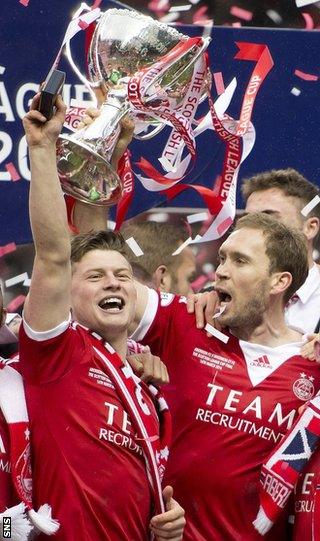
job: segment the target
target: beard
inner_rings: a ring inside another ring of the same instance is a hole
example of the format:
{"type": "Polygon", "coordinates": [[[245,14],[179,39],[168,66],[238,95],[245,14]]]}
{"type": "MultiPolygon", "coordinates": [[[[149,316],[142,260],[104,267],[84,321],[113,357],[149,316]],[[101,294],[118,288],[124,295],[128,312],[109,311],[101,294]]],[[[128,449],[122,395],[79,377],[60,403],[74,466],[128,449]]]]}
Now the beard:
{"type": "Polygon", "coordinates": [[[234,314],[232,307],[230,315],[229,313],[223,314],[217,319],[219,324],[230,329],[235,335],[239,335],[239,331],[242,335],[242,329],[246,333],[256,328],[262,324],[267,307],[268,291],[266,284],[261,284],[254,296],[252,296],[235,307],[234,314]]]}

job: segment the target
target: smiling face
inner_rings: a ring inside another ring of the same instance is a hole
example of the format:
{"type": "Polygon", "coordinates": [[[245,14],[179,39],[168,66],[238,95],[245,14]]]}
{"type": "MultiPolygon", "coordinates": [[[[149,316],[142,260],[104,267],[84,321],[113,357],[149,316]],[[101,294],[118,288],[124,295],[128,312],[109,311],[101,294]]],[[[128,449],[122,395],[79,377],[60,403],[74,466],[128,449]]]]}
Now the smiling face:
{"type": "Polygon", "coordinates": [[[112,250],[95,249],[86,253],[79,262],[73,264],[73,269],[71,295],[73,316],[79,323],[98,333],[111,343],[120,337],[126,336],[128,327],[134,316],[135,310],[136,294],[131,267],[127,260],[119,252],[112,250]]]}
{"type": "Polygon", "coordinates": [[[216,272],[216,288],[220,301],[221,307],[225,307],[223,313],[218,319],[219,323],[232,329],[240,329],[249,325],[254,328],[262,323],[264,314],[269,303],[271,283],[270,263],[265,251],[265,241],[262,231],[243,228],[233,232],[222,245],[219,251],[220,262],[216,272]]]}

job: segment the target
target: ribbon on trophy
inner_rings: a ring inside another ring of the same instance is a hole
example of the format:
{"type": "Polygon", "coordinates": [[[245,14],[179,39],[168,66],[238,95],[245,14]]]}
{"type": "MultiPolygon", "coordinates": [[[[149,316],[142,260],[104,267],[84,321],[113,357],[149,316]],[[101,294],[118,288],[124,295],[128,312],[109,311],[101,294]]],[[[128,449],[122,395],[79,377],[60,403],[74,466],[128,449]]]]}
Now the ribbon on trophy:
{"type": "MultiPolygon", "coordinates": [[[[213,129],[226,146],[225,154],[218,193],[204,186],[192,184],[181,184],[180,182],[186,175],[187,168],[194,155],[188,156],[181,161],[185,138],[185,134],[180,128],[179,124],[175,123],[174,128],[169,137],[164,152],[159,160],[162,165],[166,166],[169,161],[172,171],[164,175],[158,172],[155,167],[143,158],[138,162],[138,166],[148,177],[137,176],[147,190],[163,192],[170,199],[188,189],[193,189],[202,197],[211,214],[216,216],[213,222],[202,237],[197,236],[197,242],[204,242],[221,237],[231,225],[235,216],[237,179],[241,165],[250,153],[254,145],[255,133],[251,120],[256,96],[264,80],[273,66],[273,60],[267,45],[242,42],[236,42],[239,49],[235,59],[252,61],[256,63],[247,86],[242,102],[240,118],[237,122],[228,115],[217,110],[211,96],[208,73],[209,69],[208,53],[205,54],[205,69],[203,69],[203,61],[201,57],[195,65],[194,78],[198,79],[201,87],[207,74],[207,94],[210,110],[194,131],[194,139],[206,129],[213,129]],[[168,149],[173,147],[172,155],[168,155],[168,149]]],[[[181,107],[193,102],[194,96],[190,92],[192,81],[189,86],[189,91],[181,107]]],[[[192,47],[196,44],[191,40],[187,45],[192,47]]],[[[135,85],[140,85],[135,77],[135,85]]],[[[133,105],[137,107],[136,100],[133,105]]],[[[227,87],[225,92],[230,91],[227,87]]],[[[192,118],[193,121],[196,107],[192,118]]],[[[222,98],[223,94],[217,100],[222,98]]]]}
{"type": "MultiPolygon", "coordinates": [[[[131,113],[136,120],[152,118],[160,126],[166,125],[172,128],[166,140],[162,154],[158,159],[165,173],[160,172],[143,156],[137,164],[143,174],[135,174],[146,190],[165,194],[169,200],[188,189],[195,190],[203,199],[214,220],[202,237],[197,236],[197,242],[203,242],[221,237],[231,225],[235,217],[237,180],[240,167],[252,150],[255,140],[255,131],[251,121],[256,97],[260,88],[273,65],[273,60],[267,45],[242,42],[235,42],[239,49],[234,59],[256,62],[242,101],[239,121],[225,114],[236,88],[235,78],[214,103],[211,94],[211,77],[208,53],[203,53],[209,43],[208,38],[198,37],[190,38],[172,29],[165,32],[175,32],[176,44],[163,54],[157,54],[150,66],[150,61],[138,71],[120,79],[121,84],[131,113]],[[218,184],[212,181],[212,188],[194,184],[185,184],[181,182],[192,169],[196,159],[196,138],[207,129],[213,129],[225,146],[224,161],[218,184]],[[210,110],[203,118],[195,119],[199,103],[207,97],[210,110]]],[[[115,227],[119,228],[125,218],[133,197],[134,183],[134,176],[131,168],[129,155],[127,152],[121,161],[118,173],[121,179],[123,194],[118,204],[115,227]]],[[[64,46],[69,47],[69,43],[76,33],[91,26],[100,16],[99,8],[91,9],[83,4],[69,25],[61,47],[54,64],[56,66],[64,46]]],[[[69,128],[74,132],[77,122],[77,116],[83,114],[83,109],[74,107],[68,110],[66,121],[69,128]]],[[[126,17],[150,19],[139,14],[125,10],[109,10],[122,15],[126,12],[126,17]]],[[[69,54],[68,59],[82,81],[88,86],[87,80],[80,73],[69,54]]],[[[153,25],[160,25],[162,30],[166,25],[152,21],[153,25]]],[[[98,85],[95,81],[89,91],[94,95],[93,87],[98,85]]],[[[155,129],[153,134],[157,134],[159,130],[155,129]]],[[[106,24],[111,24],[107,17],[106,24]]]]}

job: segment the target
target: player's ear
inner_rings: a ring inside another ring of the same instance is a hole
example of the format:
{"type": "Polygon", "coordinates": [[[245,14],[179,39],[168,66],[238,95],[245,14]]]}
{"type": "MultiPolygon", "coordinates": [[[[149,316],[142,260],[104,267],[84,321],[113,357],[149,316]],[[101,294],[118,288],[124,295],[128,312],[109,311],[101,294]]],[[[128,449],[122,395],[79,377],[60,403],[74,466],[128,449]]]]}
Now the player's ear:
{"type": "Polygon", "coordinates": [[[168,292],[170,291],[171,283],[171,276],[166,265],[159,265],[153,275],[153,280],[155,284],[156,288],[163,292],[168,292]]]}
{"type": "Polygon", "coordinates": [[[271,286],[270,293],[274,295],[283,294],[290,286],[292,282],[292,276],[290,272],[285,271],[283,272],[277,272],[272,274],[271,281],[271,286]]]}

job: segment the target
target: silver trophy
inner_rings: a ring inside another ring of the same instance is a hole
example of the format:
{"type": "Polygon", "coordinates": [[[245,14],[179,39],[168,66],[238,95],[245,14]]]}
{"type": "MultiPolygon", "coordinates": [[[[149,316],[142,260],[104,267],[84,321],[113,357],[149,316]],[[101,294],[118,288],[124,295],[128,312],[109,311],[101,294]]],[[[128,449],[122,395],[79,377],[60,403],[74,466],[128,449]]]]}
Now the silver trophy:
{"type": "Polygon", "coordinates": [[[105,100],[100,109],[101,114],[90,126],[72,134],[60,134],[57,146],[57,167],[63,190],[81,201],[101,206],[111,206],[119,200],[122,194],[121,180],[110,162],[114,147],[120,132],[120,120],[130,112],[134,121],[136,138],[147,139],[157,134],[165,125],[148,106],[154,104],[156,100],[166,100],[172,109],[177,109],[181,103],[192,78],[195,62],[207,47],[210,39],[203,39],[201,47],[196,50],[190,49],[173,63],[156,80],[144,98],[145,111],[132,111],[127,95],[128,80],[143,68],[150,67],[170,51],[180,42],[187,40],[188,36],[167,25],[154,20],[135,11],[126,9],[110,9],[102,14],[94,32],[88,55],[90,82],[85,78],[75,64],[68,43],[66,49],[68,60],[81,80],[92,89],[99,88],[104,90],[105,100]]]}

